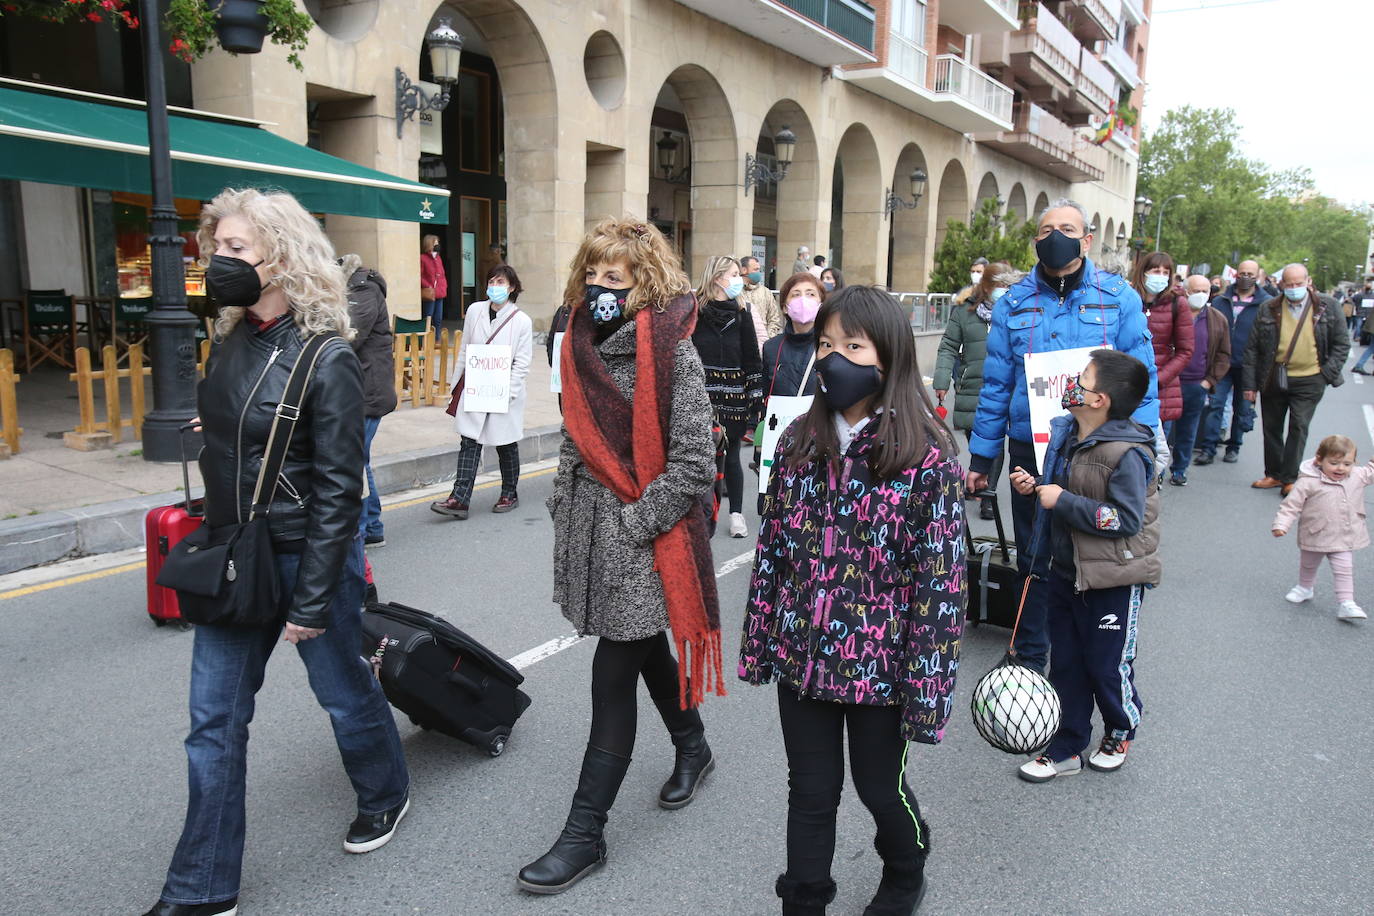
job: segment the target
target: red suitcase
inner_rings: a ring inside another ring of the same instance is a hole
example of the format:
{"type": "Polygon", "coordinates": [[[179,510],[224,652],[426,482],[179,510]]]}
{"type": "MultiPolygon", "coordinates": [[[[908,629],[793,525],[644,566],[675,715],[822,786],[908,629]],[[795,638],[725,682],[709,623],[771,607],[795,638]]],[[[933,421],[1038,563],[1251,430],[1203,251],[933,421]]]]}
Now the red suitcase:
{"type": "Polygon", "coordinates": [[[148,615],[158,627],[173,621],[181,626],[188,626],[182,621],[176,591],[156,584],[156,579],[171,548],[202,523],[204,512],[203,499],[190,500],[189,471],[184,452],[184,434],[193,427],[183,427],[183,468],[184,488],[187,498],[186,502],[150,509],[145,518],[145,538],[148,599],[147,603],[148,615]]]}

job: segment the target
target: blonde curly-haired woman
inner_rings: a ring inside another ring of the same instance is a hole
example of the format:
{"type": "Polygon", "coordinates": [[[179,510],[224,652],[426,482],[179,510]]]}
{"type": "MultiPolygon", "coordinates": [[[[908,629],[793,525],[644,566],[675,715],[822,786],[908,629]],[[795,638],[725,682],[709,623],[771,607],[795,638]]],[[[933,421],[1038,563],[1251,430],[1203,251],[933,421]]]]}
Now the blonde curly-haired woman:
{"type": "Polygon", "coordinates": [[[580,634],[599,637],[591,669],[592,722],[579,780],[565,826],[551,850],[519,871],[518,886],[531,893],[556,895],[605,863],[604,826],[630,763],[636,737],[638,684],[642,677],[676,748],[675,768],[658,795],[659,806],[671,810],[688,806],[715,761],[696,707],[709,689],[721,691],[719,613],[707,527],[714,458],[711,411],[700,361],[690,338],[698,313],[676,256],[658,230],[641,220],[605,220],[587,234],[572,264],[564,300],[570,311],[561,360],[565,432],[550,507],[554,523],[554,600],[580,634]]]}
{"type": "Polygon", "coordinates": [[[364,428],[362,372],[348,341],[352,336],[343,279],[332,246],[311,215],[289,194],[226,189],[203,209],[198,235],[209,291],[220,307],[212,353],[197,395],[205,446],[199,462],[206,489],[206,522],[212,529],[246,519],[269,432],[293,365],[311,335],[328,335],[305,394],[278,487],[267,511],[282,599],[279,622],[262,628],[196,627],[190,687],[191,729],[186,740],[190,798],[185,824],[159,900],[146,916],[224,916],[236,913],[246,824],[245,793],[248,727],[269,656],[279,639],[294,644],[305,666],[312,690],[331,718],[340,754],[357,796],[356,817],[346,832],[344,849],[364,853],[388,842],[408,807],[409,776],[388,701],[359,653],[364,582],[360,532],[364,428]]]}

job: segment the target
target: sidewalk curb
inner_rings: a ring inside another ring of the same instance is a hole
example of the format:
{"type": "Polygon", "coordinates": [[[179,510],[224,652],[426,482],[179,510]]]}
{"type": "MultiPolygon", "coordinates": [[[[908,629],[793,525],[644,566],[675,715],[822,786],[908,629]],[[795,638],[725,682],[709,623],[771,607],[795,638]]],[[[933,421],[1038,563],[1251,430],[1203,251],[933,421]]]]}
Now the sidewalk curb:
{"type": "MultiPolygon", "coordinates": [[[[144,518],[149,509],[184,500],[183,492],[177,490],[0,521],[0,575],[64,559],[128,549],[144,545],[144,518]]],[[[452,444],[380,456],[371,465],[379,494],[384,495],[449,480],[455,476],[458,442],[452,444]]],[[[520,443],[521,462],[525,464],[557,457],[562,439],[561,426],[551,425],[528,430],[520,443]]],[[[498,470],[498,462],[494,448],[487,447],[478,473],[498,470]]]]}

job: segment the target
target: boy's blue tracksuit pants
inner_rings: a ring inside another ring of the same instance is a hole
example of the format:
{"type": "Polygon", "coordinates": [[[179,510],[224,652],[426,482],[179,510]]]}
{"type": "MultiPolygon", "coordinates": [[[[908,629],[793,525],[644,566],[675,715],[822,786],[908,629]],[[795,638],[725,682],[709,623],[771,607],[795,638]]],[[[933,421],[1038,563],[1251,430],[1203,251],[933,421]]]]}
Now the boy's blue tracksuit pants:
{"type": "Polygon", "coordinates": [[[1044,755],[1057,762],[1084,752],[1091,740],[1094,702],[1101,714],[1107,735],[1133,740],[1143,707],[1133,681],[1139,611],[1144,587],[1137,584],[1075,593],[1073,581],[1052,570],[1046,584],[1048,630],[1052,647],[1049,679],[1058,693],[1062,708],[1062,721],[1044,755]]]}

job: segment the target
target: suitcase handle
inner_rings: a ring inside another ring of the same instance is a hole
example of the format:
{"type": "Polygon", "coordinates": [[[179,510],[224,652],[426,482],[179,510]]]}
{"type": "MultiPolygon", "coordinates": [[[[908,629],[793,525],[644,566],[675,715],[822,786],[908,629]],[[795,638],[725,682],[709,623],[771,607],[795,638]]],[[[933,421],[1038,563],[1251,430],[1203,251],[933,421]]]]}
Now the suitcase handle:
{"type": "MultiPolygon", "coordinates": [[[[1005,535],[1003,520],[1000,511],[1000,505],[995,491],[986,488],[968,495],[974,498],[989,500],[993,508],[994,520],[998,538],[999,547],[1004,564],[1010,564],[1009,548],[1005,535]]],[[[971,537],[968,533],[967,523],[965,527],[966,534],[971,542],[971,537]]]]}
{"type": "Polygon", "coordinates": [[[179,442],[183,475],[185,502],[185,507],[189,517],[203,517],[204,512],[197,513],[193,509],[191,490],[189,482],[189,466],[185,442],[187,433],[197,431],[197,424],[190,423],[179,426],[179,442]]]}
{"type": "Polygon", "coordinates": [[[484,675],[480,682],[473,680],[464,672],[454,669],[447,676],[448,680],[471,693],[478,699],[487,693],[489,683],[488,678],[484,675]]]}

